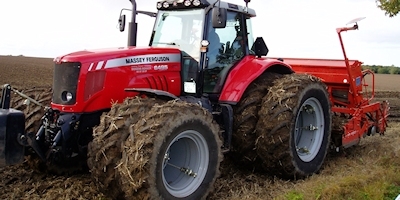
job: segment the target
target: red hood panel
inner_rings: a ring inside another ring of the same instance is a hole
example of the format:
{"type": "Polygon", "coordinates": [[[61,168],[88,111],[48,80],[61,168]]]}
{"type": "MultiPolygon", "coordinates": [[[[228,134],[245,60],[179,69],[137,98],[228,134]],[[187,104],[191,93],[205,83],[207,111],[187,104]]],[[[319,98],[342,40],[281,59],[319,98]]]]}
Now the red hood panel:
{"type": "MultiPolygon", "coordinates": [[[[57,57],[55,60],[57,62],[79,62],[83,63],[87,62],[91,62],[99,60],[107,60],[115,58],[122,58],[132,56],[142,55],[169,54],[180,54],[180,49],[171,48],[149,47],[121,47],[119,48],[98,49],[94,50],[87,50],[75,52],[62,56],[57,57]]],[[[132,62],[143,62],[138,60],[132,60],[132,62]]],[[[148,59],[158,59],[157,57],[148,59]]],[[[148,60],[149,62],[152,60],[148,60]]]]}
{"type": "MultiPolygon", "coordinates": [[[[52,103],[53,109],[57,109],[65,112],[75,112],[80,113],[97,111],[110,108],[112,102],[122,102],[125,98],[138,95],[134,92],[125,91],[126,88],[145,88],[165,91],[179,97],[181,91],[181,54],[180,50],[171,48],[156,48],[148,47],[142,48],[129,47],[123,48],[92,50],[79,51],[58,58],[57,62],[79,62],[79,77],[75,80],[64,81],[70,77],[68,73],[63,73],[63,68],[60,64],[57,69],[60,77],[56,77],[59,82],[65,81],[64,85],[60,84],[59,85],[60,96],[64,90],[64,86],[70,83],[77,84],[76,89],[76,102],[72,105],[64,105],[62,100],[58,103],[52,103]]],[[[70,66],[66,64],[65,68],[70,66]]]]}

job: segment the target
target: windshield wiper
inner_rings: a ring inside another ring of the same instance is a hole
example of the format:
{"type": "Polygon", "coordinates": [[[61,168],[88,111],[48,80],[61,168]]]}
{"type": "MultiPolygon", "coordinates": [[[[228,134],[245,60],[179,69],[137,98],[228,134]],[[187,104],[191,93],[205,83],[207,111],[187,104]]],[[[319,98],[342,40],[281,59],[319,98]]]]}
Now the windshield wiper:
{"type": "Polygon", "coordinates": [[[170,43],[164,42],[153,42],[153,44],[163,44],[167,45],[180,46],[180,45],[174,42],[168,42],[170,43]]]}

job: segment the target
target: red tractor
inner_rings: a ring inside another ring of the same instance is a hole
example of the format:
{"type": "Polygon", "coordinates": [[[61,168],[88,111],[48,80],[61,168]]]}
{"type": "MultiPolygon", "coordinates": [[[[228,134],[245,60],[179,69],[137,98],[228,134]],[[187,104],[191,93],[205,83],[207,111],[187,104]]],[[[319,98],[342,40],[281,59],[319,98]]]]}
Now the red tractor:
{"type": "MultiPolygon", "coordinates": [[[[299,178],[308,176],[320,170],[329,149],[339,150],[357,144],[363,136],[386,132],[388,109],[388,102],[372,103],[374,84],[370,94],[365,93],[367,85],[363,77],[374,74],[367,70],[362,71],[361,62],[347,59],[344,49],[344,60],[267,58],[268,49],[262,38],[253,38],[251,19],[256,16],[255,11],[246,6],[251,0],[245,0],[245,7],[217,0],[166,0],[157,3],[158,13],[136,11],[136,0],[131,0],[133,7],[128,46],[124,48],[80,51],[55,58],[55,64],[51,106],[46,108],[41,120],[40,128],[33,132],[24,131],[24,117],[31,119],[31,114],[9,109],[11,88],[8,84],[3,91],[0,113],[0,165],[14,164],[22,161],[24,155],[34,153],[47,167],[58,168],[87,166],[100,189],[112,197],[164,199],[204,199],[210,192],[217,177],[224,152],[229,152],[237,162],[285,178],[299,178]],[[136,47],[136,26],[135,19],[137,12],[157,17],[148,47],[136,47]]],[[[336,29],[342,46],[341,32],[358,29],[357,20],[354,26],[336,29]]],[[[120,31],[125,28],[125,16],[120,15],[120,31]]]]}

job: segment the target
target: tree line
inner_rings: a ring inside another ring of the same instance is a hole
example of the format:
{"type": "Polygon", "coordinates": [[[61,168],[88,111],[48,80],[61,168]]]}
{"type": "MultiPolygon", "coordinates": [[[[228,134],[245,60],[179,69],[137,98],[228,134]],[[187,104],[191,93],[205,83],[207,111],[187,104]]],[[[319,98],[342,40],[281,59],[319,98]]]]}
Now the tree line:
{"type": "Polygon", "coordinates": [[[397,67],[393,65],[389,66],[373,65],[362,65],[362,69],[369,69],[375,73],[380,74],[400,74],[400,67],[397,67]]]}

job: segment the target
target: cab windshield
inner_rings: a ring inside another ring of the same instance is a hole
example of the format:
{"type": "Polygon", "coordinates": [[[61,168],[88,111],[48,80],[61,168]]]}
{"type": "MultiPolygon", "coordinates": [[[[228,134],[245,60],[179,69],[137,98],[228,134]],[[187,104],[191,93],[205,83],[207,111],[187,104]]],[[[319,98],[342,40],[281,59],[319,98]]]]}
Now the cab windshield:
{"type": "Polygon", "coordinates": [[[150,46],[157,47],[172,47],[177,48],[189,55],[197,60],[200,56],[200,45],[202,37],[204,18],[204,9],[191,9],[193,10],[169,11],[159,11],[156,22],[154,28],[154,34],[150,46]]]}

